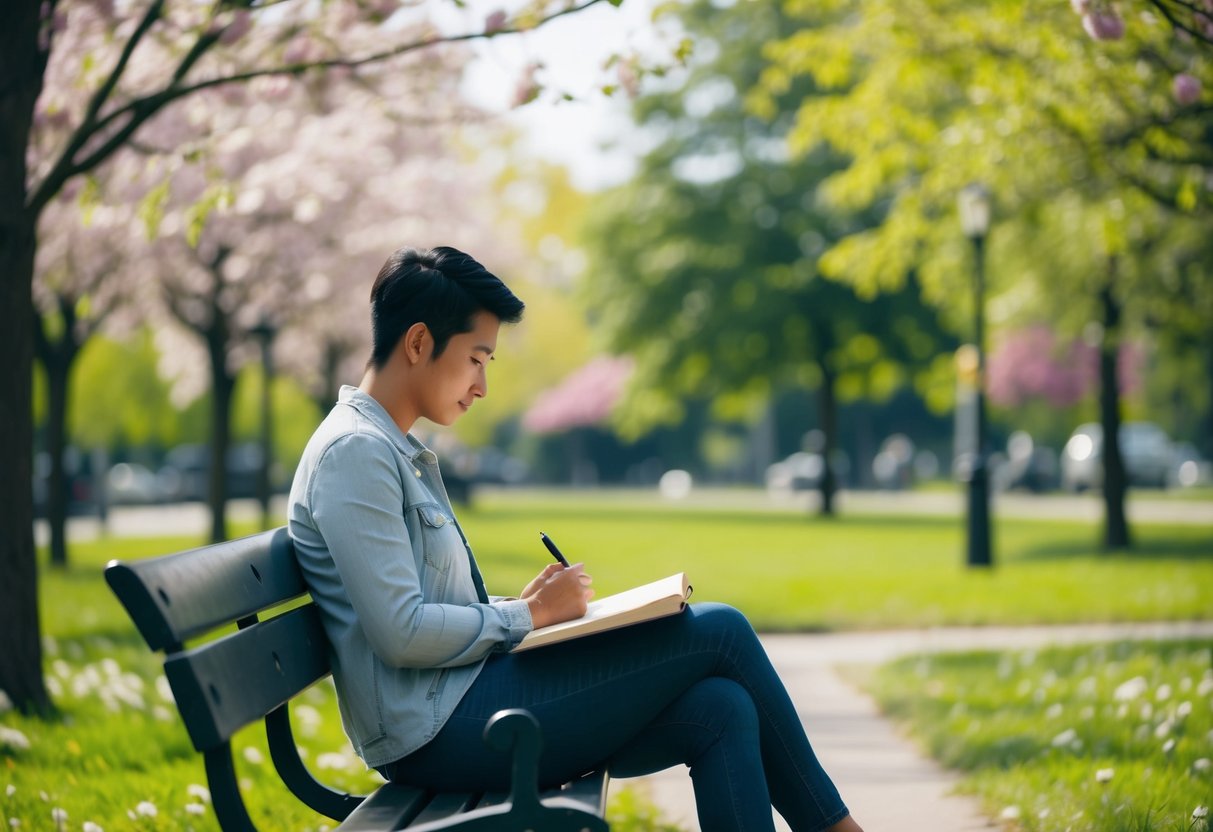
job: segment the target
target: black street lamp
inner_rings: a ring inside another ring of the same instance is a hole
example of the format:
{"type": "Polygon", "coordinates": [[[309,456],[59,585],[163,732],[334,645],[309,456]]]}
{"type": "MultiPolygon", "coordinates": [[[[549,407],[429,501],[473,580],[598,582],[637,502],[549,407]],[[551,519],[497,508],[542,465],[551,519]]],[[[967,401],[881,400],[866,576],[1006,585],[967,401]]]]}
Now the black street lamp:
{"type": "Polygon", "coordinates": [[[973,426],[968,468],[967,547],[967,562],[969,566],[987,567],[992,565],[990,526],[988,455],[986,446],[984,297],[985,293],[985,241],[991,218],[991,198],[988,189],[980,184],[971,184],[961,191],[958,198],[958,211],[963,232],[972,242],[974,250],[974,317],[973,330],[976,365],[973,394],[973,426]]]}
{"type": "Polygon", "coordinates": [[[249,332],[258,339],[261,348],[262,368],[261,411],[261,457],[257,482],[257,496],[261,507],[263,528],[270,528],[271,470],[273,456],[272,447],[272,422],[271,389],[273,377],[272,345],[278,331],[268,316],[263,315],[257,324],[249,332]]]}

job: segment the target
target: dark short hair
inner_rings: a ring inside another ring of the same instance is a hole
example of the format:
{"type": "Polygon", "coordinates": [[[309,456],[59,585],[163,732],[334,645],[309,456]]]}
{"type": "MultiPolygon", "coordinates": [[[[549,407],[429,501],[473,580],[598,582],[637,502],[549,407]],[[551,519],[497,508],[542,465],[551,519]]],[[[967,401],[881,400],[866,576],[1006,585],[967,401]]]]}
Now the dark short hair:
{"type": "Polygon", "coordinates": [[[404,247],[393,253],[383,265],[371,289],[372,354],[368,365],[379,369],[385,365],[401,338],[417,322],[425,323],[434,340],[434,359],[441,355],[452,335],[472,331],[472,318],[477,312],[488,311],[505,324],[521,321],[524,305],[501,280],[469,255],[451,247],[438,247],[427,251],[404,247]]]}

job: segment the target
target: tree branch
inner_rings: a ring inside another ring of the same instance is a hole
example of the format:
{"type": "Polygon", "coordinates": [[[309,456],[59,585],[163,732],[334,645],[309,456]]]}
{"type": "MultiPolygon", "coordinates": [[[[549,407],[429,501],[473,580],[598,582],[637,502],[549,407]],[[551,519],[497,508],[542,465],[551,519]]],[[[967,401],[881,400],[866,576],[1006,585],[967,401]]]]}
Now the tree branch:
{"type": "MultiPolygon", "coordinates": [[[[102,162],[123,145],[139,127],[169,103],[198,91],[231,83],[241,83],[260,77],[298,75],[313,69],[354,68],[380,62],[438,44],[465,42],[534,30],[556,19],[585,10],[604,0],[585,0],[581,3],[558,10],[528,27],[508,27],[497,30],[442,37],[432,37],[410,42],[356,59],[331,59],[258,69],[209,79],[185,86],[178,86],[195,62],[218,40],[223,30],[202,34],[174,73],[168,86],[158,91],[135,99],[90,125],[87,116],[74,135],[68,147],[38,187],[32,190],[27,206],[36,216],[71,176],[86,172],[102,162]],[[79,162],[71,161],[76,153],[93,137],[126,116],[130,120],[97,150],[79,162]]],[[[152,23],[152,9],[159,9],[165,0],[156,0],[124,49],[123,57],[103,87],[111,90],[117,83],[135,43],[152,23]]]]}
{"type": "Polygon", "coordinates": [[[143,37],[160,17],[165,0],[154,0],[125,44],[117,62],[107,78],[94,94],[78,127],[69,140],[59,158],[31,196],[28,205],[36,214],[75,172],[71,168],[71,161],[77,153],[100,128],[96,121],[97,116],[119,82],[129,63],[130,58],[143,37]]]}
{"type": "MultiPolygon", "coordinates": [[[[1207,44],[1213,45],[1213,38],[1196,29],[1181,22],[1168,6],[1165,0],[1149,0],[1154,7],[1165,17],[1172,26],[1207,44]]],[[[1194,5],[1190,5],[1179,0],[1171,0],[1191,10],[1195,14],[1203,14],[1210,17],[1208,12],[1198,10],[1194,5]]]]}

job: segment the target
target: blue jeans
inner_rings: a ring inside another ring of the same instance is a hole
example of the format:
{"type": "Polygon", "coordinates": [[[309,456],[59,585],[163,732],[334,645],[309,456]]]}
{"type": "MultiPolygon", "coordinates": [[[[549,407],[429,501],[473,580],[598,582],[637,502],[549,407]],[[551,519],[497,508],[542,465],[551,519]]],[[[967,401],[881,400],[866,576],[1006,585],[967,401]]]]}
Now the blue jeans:
{"type": "Polygon", "coordinates": [[[492,656],[445,726],[429,744],[380,770],[388,779],[448,791],[507,791],[509,766],[507,755],[487,749],[481,736],[488,719],[501,708],[522,707],[530,711],[542,726],[544,745],[540,760],[540,784],[557,785],[604,764],[614,777],[639,776],[684,763],[690,767],[702,830],[773,830],[772,805],[797,832],[814,832],[838,822],[849,812],[813,752],[791,700],[747,619],[732,607],[709,603],[692,605],[680,615],[530,651],[492,656]]]}

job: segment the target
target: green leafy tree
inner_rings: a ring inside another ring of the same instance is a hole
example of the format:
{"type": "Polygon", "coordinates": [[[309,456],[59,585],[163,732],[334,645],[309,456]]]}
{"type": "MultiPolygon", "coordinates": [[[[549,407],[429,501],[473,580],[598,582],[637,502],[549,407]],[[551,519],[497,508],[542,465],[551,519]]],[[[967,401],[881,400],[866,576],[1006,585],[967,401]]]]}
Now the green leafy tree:
{"type": "Polygon", "coordinates": [[[818,198],[818,183],[841,165],[838,157],[824,151],[796,160],[788,160],[784,144],[794,100],[814,93],[809,84],[789,85],[769,119],[744,112],[742,93],[756,82],[765,65],[759,46],[766,41],[788,35],[794,25],[776,3],[751,3],[723,9],[702,1],[682,10],[682,22],[699,53],[682,87],[643,96],[635,104],[636,121],[662,138],[631,182],[603,198],[588,231],[595,267],[586,284],[590,307],[615,350],[633,355],[638,363],[625,406],[625,429],[635,433],[657,423],[679,421],[684,398],[766,398],[782,383],[818,387],[819,423],[825,437],[821,511],[831,515],[837,480],[830,460],[836,447],[839,388],[844,385],[863,395],[887,395],[906,380],[906,366],[927,365],[941,348],[941,331],[911,285],[879,296],[827,278],[817,269],[817,258],[839,240],[865,226],[877,212],[839,212],[826,207],[818,198]]]}
{"type": "Polygon", "coordinates": [[[1031,316],[1068,323],[1074,333],[1094,322],[1101,342],[1101,415],[1105,431],[1105,542],[1110,549],[1130,545],[1124,514],[1125,476],[1117,453],[1120,404],[1114,369],[1119,343],[1137,327],[1175,325],[1185,300],[1160,279],[1156,263],[1172,254],[1167,242],[1177,227],[1206,221],[1211,202],[1204,169],[1208,161],[1208,94],[1175,89],[1178,74],[1205,79],[1210,69],[1206,53],[1195,45],[1177,47],[1173,27],[1160,15],[1141,14],[1126,31],[1079,26],[1067,4],[1002,0],[977,7],[954,0],[843,0],[811,4],[790,0],[785,7],[805,25],[766,50],[773,63],[748,101],[755,112],[774,114],[791,85],[808,77],[826,94],[803,100],[791,135],[794,150],[807,155],[826,145],[849,159],[824,185],[826,197],[841,210],[887,209],[878,226],[843,238],[822,256],[822,270],[865,291],[895,290],[908,275],[916,274],[933,303],[969,314],[971,251],[954,220],[956,195],[968,183],[981,180],[996,194],[997,219],[990,238],[989,261],[996,321],[1031,316]]]}

